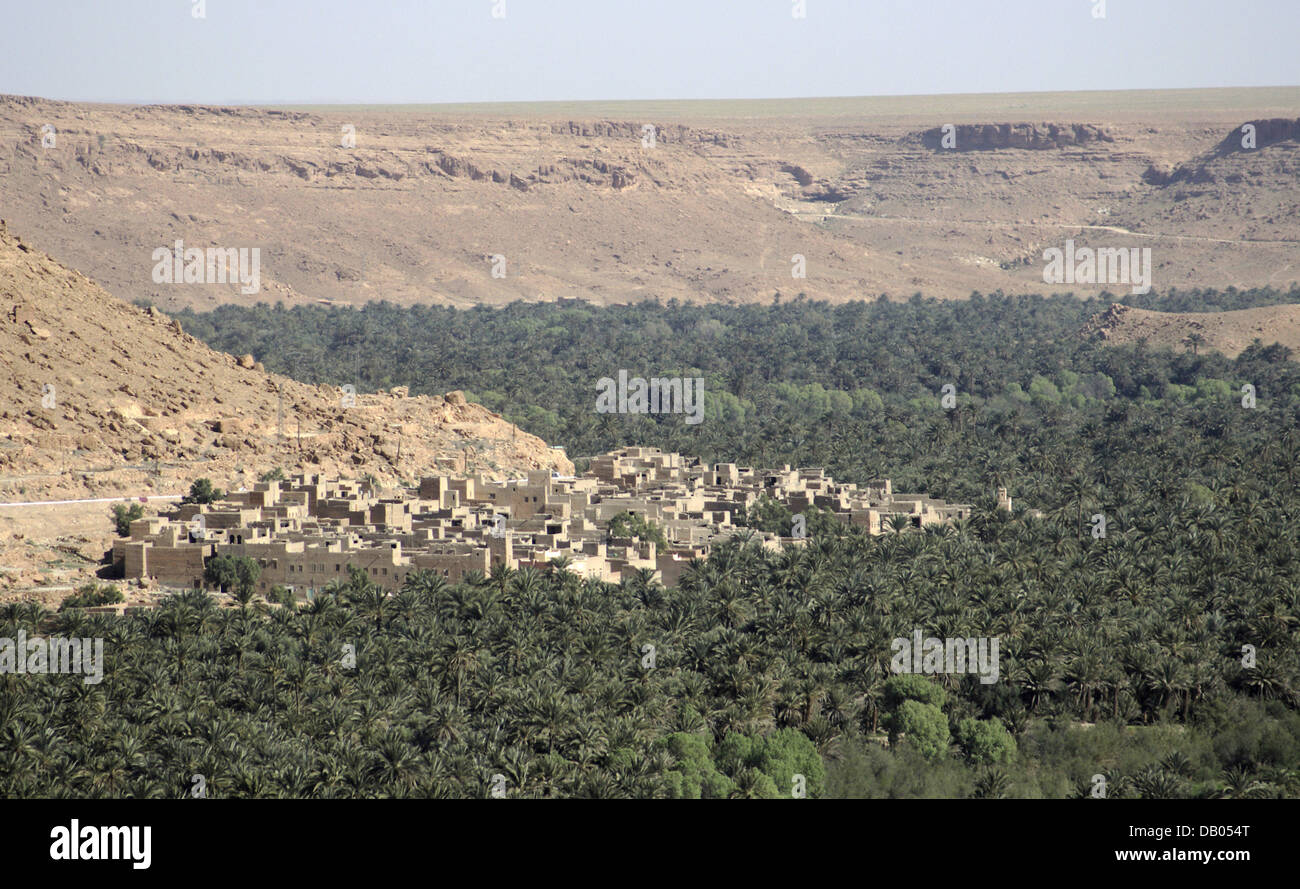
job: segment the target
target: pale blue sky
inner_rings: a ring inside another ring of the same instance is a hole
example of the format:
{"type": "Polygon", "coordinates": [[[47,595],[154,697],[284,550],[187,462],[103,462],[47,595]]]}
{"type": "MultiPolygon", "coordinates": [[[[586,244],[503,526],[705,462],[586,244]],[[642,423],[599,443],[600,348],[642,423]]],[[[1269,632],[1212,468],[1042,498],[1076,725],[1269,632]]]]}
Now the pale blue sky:
{"type": "Polygon", "coordinates": [[[0,0],[0,93],[95,101],[234,103],[414,103],[618,99],[741,98],[1300,85],[1300,0],[1106,0],[1106,19],[1094,19],[1092,0],[806,0],[807,18],[792,17],[793,0],[504,0],[506,17],[492,17],[497,0],[205,0],[205,19],[193,18],[194,0],[0,0]]]}

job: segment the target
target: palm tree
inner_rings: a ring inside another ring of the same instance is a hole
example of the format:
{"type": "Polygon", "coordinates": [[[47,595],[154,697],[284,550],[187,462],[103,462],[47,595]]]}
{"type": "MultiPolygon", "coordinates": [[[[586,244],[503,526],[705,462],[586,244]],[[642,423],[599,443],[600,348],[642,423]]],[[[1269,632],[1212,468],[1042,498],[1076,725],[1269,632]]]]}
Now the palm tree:
{"type": "Polygon", "coordinates": [[[463,686],[466,675],[476,670],[479,664],[479,657],[477,649],[467,637],[452,636],[442,645],[440,662],[443,672],[455,678],[455,693],[454,698],[457,708],[461,703],[463,686]]]}
{"type": "Polygon", "coordinates": [[[1001,799],[1006,797],[1011,785],[1010,777],[1000,768],[988,768],[983,771],[976,780],[973,796],[978,799],[1001,799]]]}

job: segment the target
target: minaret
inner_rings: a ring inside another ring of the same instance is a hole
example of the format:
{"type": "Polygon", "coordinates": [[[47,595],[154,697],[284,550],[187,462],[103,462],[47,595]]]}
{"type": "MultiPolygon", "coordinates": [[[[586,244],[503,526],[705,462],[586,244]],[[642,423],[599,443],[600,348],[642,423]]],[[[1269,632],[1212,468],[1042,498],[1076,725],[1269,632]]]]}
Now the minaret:
{"type": "Polygon", "coordinates": [[[997,490],[997,508],[1008,512],[1012,512],[1012,502],[1006,487],[999,487],[997,490]]]}

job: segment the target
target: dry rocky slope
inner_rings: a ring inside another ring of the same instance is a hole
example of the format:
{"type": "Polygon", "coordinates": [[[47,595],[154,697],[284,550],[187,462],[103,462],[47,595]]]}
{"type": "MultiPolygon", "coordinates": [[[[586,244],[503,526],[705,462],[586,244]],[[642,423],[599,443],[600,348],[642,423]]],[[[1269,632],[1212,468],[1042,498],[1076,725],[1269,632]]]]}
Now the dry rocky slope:
{"type": "Polygon", "coordinates": [[[568,474],[574,470],[564,454],[455,392],[443,397],[407,397],[403,391],[356,395],[350,407],[339,388],[311,386],[268,373],[248,355],[238,358],[208,349],[160,311],[131,306],[17,238],[0,221],[0,372],[6,377],[0,397],[0,598],[32,598],[53,606],[76,585],[92,577],[112,537],[109,502],[32,506],[35,501],[174,495],[186,491],[193,478],[207,477],[224,489],[251,486],[263,472],[276,468],[358,477],[369,473],[382,482],[413,481],[426,473],[471,471],[498,478],[542,467],[568,474]]]}
{"type": "Polygon", "coordinates": [[[1191,313],[1170,313],[1145,310],[1114,303],[1105,311],[1092,318],[1082,331],[1083,336],[1100,340],[1113,345],[1128,344],[1143,340],[1153,347],[1165,347],[1180,351],[1192,348],[1189,337],[1199,335],[1202,339],[1195,345],[1198,351],[1217,351],[1229,357],[1236,357],[1257,338],[1265,345],[1280,344],[1292,350],[1292,360],[1300,360],[1300,305],[1278,305],[1223,312],[1191,313]]]}
{"type": "Polygon", "coordinates": [[[0,355],[8,380],[0,397],[0,501],[10,501],[178,492],[199,474],[230,485],[249,484],[272,467],[410,480],[436,469],[480,471],[495,478],[543,467],[570,473],[572,465],[561,453],[456,392],[443,397],[406,397],[404,391],[349,396],[338,388],[304,384],[266,372],[248,356],[238,358],[211,350],[155,308],[142,309],[118,300],[83,276],[22,242],[0,224],[0,355]]]}
{"type": "Polygon", "coordinates": [[[763,103],[656,104],[593,108],[602,118],[581,117],[583,108],[515,110],[297,110],[192,106],[112,106],[0,96],[0,206],[12,226],[127,301],[145,298],[164,309],[257,301],[473,305],[574,297],[609,303],[649,298],[746,303],[799,294],[835,301],[887,293],[964,297],[973,290],[1122,292],[1122,286],[1044,285],[1042,251],[1072,238],[1081,247],[1151,247],[1155,287],[1288,285],[1299,279],[1300,215],[1300,88],[1240,90],[786,101],[771,115],[763,103]],[[180,240],[190,247],[259,247],[261,289],[250,295],[229,284],[155,284],[152,251],[180,240]],[[1241,127],[1256,126],[1256,148],[1243,148],[1241,127]],[[791,276],[796,253],[806,259],[807,278],[791,276]],[[944,124],[953,124],[956,145],[943,147],[944,124]],[[505,278],[492,277],[496,255],[505,257],[505,278]],[[646,124],[655,126],[653,148],[643,145],[646,124]],[[53,145],[41,145],[45,126],[53,128],[53,145]]]}

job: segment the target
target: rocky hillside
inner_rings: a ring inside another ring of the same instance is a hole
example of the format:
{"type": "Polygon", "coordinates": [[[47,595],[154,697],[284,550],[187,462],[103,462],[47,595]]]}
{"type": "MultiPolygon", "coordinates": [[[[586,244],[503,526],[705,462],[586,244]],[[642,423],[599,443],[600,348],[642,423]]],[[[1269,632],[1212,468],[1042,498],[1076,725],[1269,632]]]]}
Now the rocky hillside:
{"type": "MultiPolygon", "coordinates": [[[[799,295],[836,301],[880,294],[967,297],[972,290],[1020,292],[1062,288],[1043,284],[1044,250],[1073,239],[1079,247],[1151,247],[1155,287],[1287,286],[1300,278],[1300,191],[1295,188],[1300,138],[1294,119],[1300,89],[1278,89],[788,101],[767,115],[761,103],[694,105],[614,103],[591,119],[546,105],[517,111],[299,110],[197,106],[110,106],[0,96],[0,204],[11,225],[127,302],[146,298],[163,310],[233,302],[442,304],[462,306],[570,298],[606,303],[645,299],[764,303],[799,295]],[[228,283],[159,283],[152,251],[183,246],[259,249],[261,278],[255,290],[228,283]],[[1241,127],[1256,125],[1256,148],[1241,149],[1241,127]],[[955,151],[940,147],[945,126],[954,127],[955,151]]],[[[1078,293],[1099,293],[1105,285],[1073,285],[1078,293]]]]}
{"type": "Polygon", "coordinates": [[[248,356],[240,358],[212,351],[157,309],[140,309],[115,298],[85,277],[23,242],[0,223],[0,358],[6,378],[0,398],[0,501],[175,493],[199,475],[231,488],[254,483],[260,474],[275,468],[375,476],[385,480],[412,480],[437,470],[480,471],[495,478],[542,467],[570,473],[573,467],[563,454],[454,392],[444,397],[406,397],[404,392],[351,393],[327,386],[310,386],[268,373],[248,356]]]}
{"type": "Polygon", "coordinates": [[[797,252],[818,272],[817,290],[845,297],[869,285],[838,240],[782,211],[764,198],[800,188],[770,149],[718,129],[663,122],[454,119],[415,113],[310,113],[206,106],[95,106],[0,96],[0,195],[10,223],[129,302],[146,298],[162,308],[259,301],[363,303],[371,300],[462,305],[578,296],[605,303],[650,297],[743,300],[779,289],[798,292],[789,269],[797,252]],[[224,283],[158,284],[151,252],[179,241],[194,247],[259,248],[261,285],[254,294],[224,283]],[[41,144],[46,126],[53,128],[51,146],[41,144]]]}
{"type": "Polygon", "coordinates": [[[1166,313],[1113,304],[1104,312],[1093,317],[1082,331],[1082,335],[1112,344],[1126,344],[1144,340],[1154,347],[1165,347],[1177,350],[1217,351],[1234,358],[1257,338],[1266,346],[1279,343],[1292,350],[1292,360],[1300,359],[1300,305],[1279,305],[1224,312],[1194,313],[1166,313]]]}

